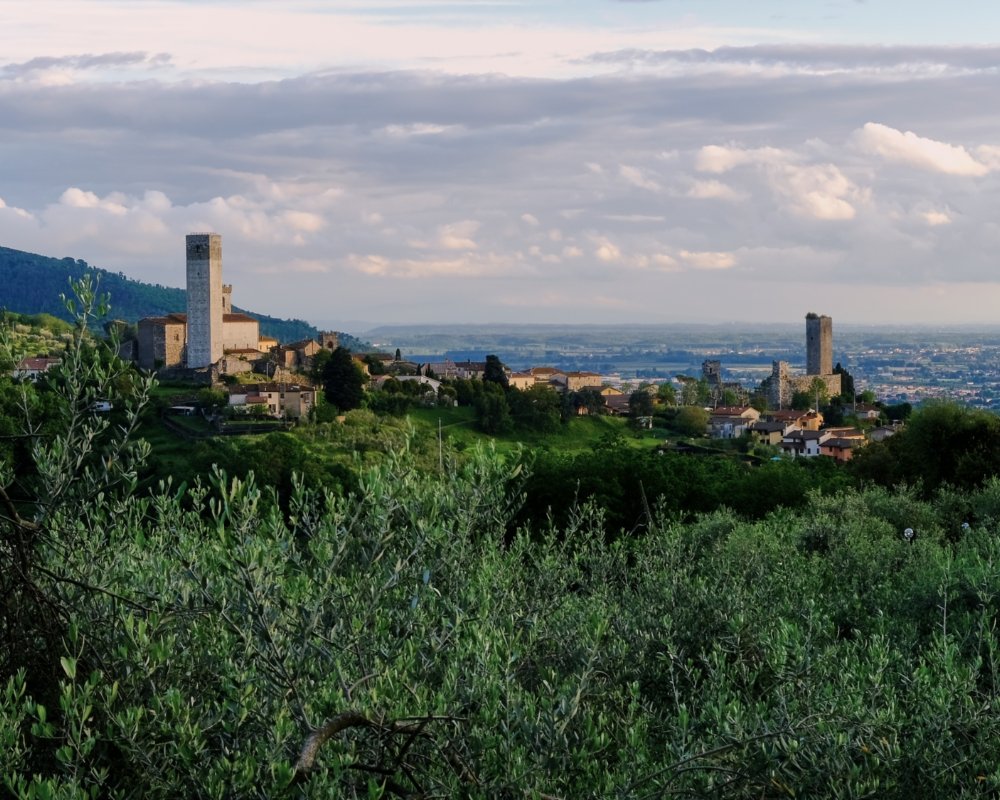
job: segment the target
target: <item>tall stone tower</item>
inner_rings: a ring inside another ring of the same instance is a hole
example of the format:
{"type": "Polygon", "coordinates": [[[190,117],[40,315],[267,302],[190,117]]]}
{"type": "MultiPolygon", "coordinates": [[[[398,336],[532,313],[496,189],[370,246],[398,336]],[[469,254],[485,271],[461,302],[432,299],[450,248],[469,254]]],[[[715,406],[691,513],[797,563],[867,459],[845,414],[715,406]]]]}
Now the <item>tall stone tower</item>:
{"type": "Polygon", "coordinates": [[[808,375],[828,375],[833,373],[832,331],[832,317],[820,315],[811,312],[806,315],[807,359],[807,367],[806,371],[808,375]]]}
{"type": "Polygon", "coordinates": [[[187,288],[187,367],[192,368],[206,367],[216,363],[223,355],[223,320],[225,297],[222,282],[222,266],[221,235],[213,233],[187,234],[186,241],[187,288]]]}

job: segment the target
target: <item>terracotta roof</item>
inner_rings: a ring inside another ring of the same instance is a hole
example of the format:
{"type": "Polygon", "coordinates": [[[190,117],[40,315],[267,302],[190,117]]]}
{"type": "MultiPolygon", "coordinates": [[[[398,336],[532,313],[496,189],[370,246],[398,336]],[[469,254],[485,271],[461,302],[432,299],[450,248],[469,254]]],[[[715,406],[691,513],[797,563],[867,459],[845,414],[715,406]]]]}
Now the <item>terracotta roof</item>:
{"type": "Polygon", "coordinates": [[[61,359],[48,357],[25,357],[18,364],[18,369],[23,370],[30,370],[45,371],[52,366],[61,363],[61,359]]]}

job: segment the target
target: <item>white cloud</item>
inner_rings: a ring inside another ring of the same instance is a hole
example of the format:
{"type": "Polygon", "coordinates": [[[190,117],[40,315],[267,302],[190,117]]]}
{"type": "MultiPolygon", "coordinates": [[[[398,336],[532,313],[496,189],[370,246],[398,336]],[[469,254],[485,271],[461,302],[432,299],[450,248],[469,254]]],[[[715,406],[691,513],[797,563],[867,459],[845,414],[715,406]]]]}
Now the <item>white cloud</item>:
{"type": "Polygon", "coordinates": [[[680,266],[675,258],[667,254],[659,253],[651,256],[651,262],[658,270],[666,272],[674,272],[679,270],[680,266]]]}
{"type": "Polygon", "coordinates": [[[535,227],[539,226],[539,220],[533,215],[529,213],[525,213],[520,216],[521,221],[530,226],[535,227]]]}
{"type": "Polygon", "coordinates": [[[606,237],[595,237],[595,246],[594,255],[600,260],[607,263],[614,262],[621,260],[622,256],[620,248],[606,237]]]}
{"type": "Polygon", "coordinates": [[[719,199],[733,201],[741,199],[743,195],[731,187],[716,180],[695,180],[686,192],[686,196],[696,199],[719,199]]]}
{"type": "Polygon", "coordinates": [[[710,252],[706,251],[696,252],[683,250],[678,254],[685,264],[698,270],[723,270],[733,268],[736,264],[736,259],[732,253],[724,252],[710,252]]]}
{"type": "Polygon", "coordinates": [[[920,216],[927,225],[933,227],[947,225],[951,224],[952,220],[951,216],[945,212],[932,210],[932,211],[923,212],[920,216]]]}
{"type": "MultiPolygon", "coordinates": [[[[781,204],[796,214],[820,220],[839,221],[854,219],[856,213],[855,203],[869,203],[869,192],[859,187],[844,174],[839,167],[828,163],[813,164],[803,163],[805,157],[793,151],[774,148],[751,148],[708,146],[700,149],[695,160],[696,169],[706,172],[724,173],[738,166],[750,166],[762,172],[766,177],[769,187],[781,204]]],[[[695,196],[724,196],[732,200],[733,189],[716,181],[695,183],[695,196]]]]}
{"type": "Polygon", "coordinates": [[[911,131],[903,132],[882,124],[870,122],[854,133],[855,143],[863,152],[879,156],[893,162],[906,164],[929,171],[962,176],[981,176],[990,172],[990,166],[978,161],[963,147],[919,136],[911,131]]]}
{"type": "Polygon", "coordinates": [[[698,151],[695,162],[695,166],[698,171],[720,174],[749,163],[767,163],[782,162],[788,160],[788,154],[782,150],[770,147],[746,149],[734,146],[728,146],[709,145],[703,147],[698,151]]]}
{"type": "Polygon", "coordinates": [[[478,246],[472,237],[480,227],[480,222],[467,220],[461,222],[440,226],[438,241],[439,245],[445,249],[452,250],[475,250],[478,246]]]}
{"type": "Polygon", "coordinates": [[[314,213],[295,210],[290,210],[282,213],[281,218],[291,229],[302,232],[311,233],[319,232],[325,225],[325,220],[320,216],[314,213]]]}
{"type": "Polygon", "coordinates": [[[454,258],[437,258],[431,257],[423,259],[405,258],[394,258],[377,254],[360,255],[356,254],[348,254],[347,263],[352,269],[370,276],[379,277],[388,277],[413,280],[439,278],[472,278],[495,277],[506,275],[519,268],[516,263],[516,259],[492,253],[481,255],[467,252],[454,258]]]}
{"type": "Polygon", "coordinates": [[[783,195],[793,209],[800,214],[822,220],[849,220],[854,218],[856,210],[848,199],[865,200],[866,196],[835,166],[828,164],[805,166],[787,165],[771,172],[772,184],[777,192],[783,195]]]}
{"type": "Polygon", "coordinates": [[[660,184],[646,176],[643,171],[634,166],[626,165],[619,165],[619,175],[630,185],[650,191],[654,192],[658,192],[661,188],[660,184]]]}

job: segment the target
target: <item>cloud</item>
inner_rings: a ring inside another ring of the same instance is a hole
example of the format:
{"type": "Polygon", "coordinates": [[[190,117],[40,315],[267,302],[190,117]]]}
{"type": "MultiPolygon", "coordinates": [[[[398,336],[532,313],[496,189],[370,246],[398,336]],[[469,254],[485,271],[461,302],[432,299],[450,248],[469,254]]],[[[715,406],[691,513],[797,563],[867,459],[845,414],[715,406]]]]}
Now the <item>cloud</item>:
{"type": "Polygon", "coordinates": [[[978,161],[963,147],[921,137],[910,131],[903,132],[882,124],[869,122],[855,133],[855,143],[864,152],[877,155],[889,161],[905,164],[929,171],[962,176],[982,176],[990,172],[990,167],[978,161]]]}
{"type": "Polygon", "coordinates": [[[533,215],[529,213],[525,213],[520,216],[521,221],[530,226],[535,227],[539,226],[539,220],[533,215]]]}
{"type": "Polygon", "coordinates": [[[0,79],[21,79],[33,77],[39,74],[53,72],[99,71],[115,68],[140,66],[150,68],[164,67],[171,63],[171,56],[166,53],[151,54],[146,52],[117,52],[98,54],[86,54],[36,57],[24,62],[0,65],[0,79]]]}
{"type": "Polygon", "coordinates": [[[725,270],[736,266],[736,259],[732,253],[722,252],[694,252],[683,250],[678,254],[684,263],[697,270],[725,270]]]}
{"type": "Polygon", "coordinates": [[[695,167],[698,171],[720,174],[727,172],[739,166],[756,163],[780,163],[788,160],[788,154],[782,150],[769,147],[748,149],[732,146],[707,145],[701,148],[696,156],[695,167]]]}
{"type": "Polygon", "coordinates": [[[928,226],[933,227],[944,225],[949,225],[952,221],[951,217],[948,213],[940,211],[929,211],[921,213],[920,216],[928,226]]]}
{"type": "Polygon", "coordinates": [[[655,192],[660,191],[661,187],[657,182],[649,178],[639,169],[633,166],[625,165],[619,165],[619,174],[630,185],[650,191],[655,192]]]}
{"type": "Polygon", "coordinates": [[[438,242],[440,246],[448,250],[475,250],[479,245],[471,238],[480,227],[480,223],[475,221],[467,220],[461,222],[444,225],[439,230],[438,242]]]}
{"type": "Polygon", "coordinates": [[[606,237],[600,236],[595,238],[595,245],[594,254],[601,262],[610,263],[620,261],[622,257],[621,249],[614,243],[606,237]]]}
{"type": "MultiPolygon", "coordinates": [[[[854,202],[866,203],[870,195],[851,181],[836,165],[802,163],[806,156],[791,151],[768,147],[760,148],[709,145],[700,149],[695,159],[695,168],[700,171],[714,173],[726,173],[740,166],[753,166],[764,174],[773,193],[786,208],[800,215],[828,221],[853,219],[856,213],[854,202]]],[[[714,181],[701,189],[707,194],[714,189],[733,198],[722,185],[714,181]]]]}
{"type": "Polygon", "coordinates": [[[932,76],[977,72],[992,74],[1000,69],[1000,47],[994,45],[972,46],[907,45],[855,45],[818,42],[761,44],[746,46],[721,46],[710,49],[702,48],[655,50],[631,48],[593,53],[581,60],[588,64],[681,70],[740,69],[761,72],[818,75],[861,71],[875,75],[932,76]]]}
{"type": "Polygon", "coordinates": [[[686,193],[686,196],[695,199],[720,199],[729,201],[733,201],[741,199],[743,195],[731,187],[716,180],[709,180],[707,181],[697,180],[692,182],[686,193]]]}
{"type": "Polygon", "coordinates": [[[414,280],[440,278],[476,278],[495,277],[509,274],[511,270],[517,268],[514,260],[508,257],[491,253],[482,255],[474,254],[465,254],[452,258],[392,258],[378,254],[359,255],[350,253],[347,257],[347,263],[352,269],[370,276],[414,280]]]}

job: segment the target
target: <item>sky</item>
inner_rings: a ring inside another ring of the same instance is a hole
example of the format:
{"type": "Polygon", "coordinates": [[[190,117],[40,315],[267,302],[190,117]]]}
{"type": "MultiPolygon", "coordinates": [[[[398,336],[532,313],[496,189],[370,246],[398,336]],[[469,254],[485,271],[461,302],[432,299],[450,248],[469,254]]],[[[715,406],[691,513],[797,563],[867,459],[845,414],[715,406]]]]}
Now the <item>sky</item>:
{"type": "Polygon", "coordinates": [[[184,234],[204,230],[223,234],[224,277],[238,306],[344,329],[395,323],[546,323],[795,322],[811,310],[849,324],[998,323],[1000,311],[1000,43],[984,37],[1000,29],[1000,3],[886,0],[326,0],[0,0],[0,244],[56,257],[69,256],[149,282],[184,286],[184,234]]]}

